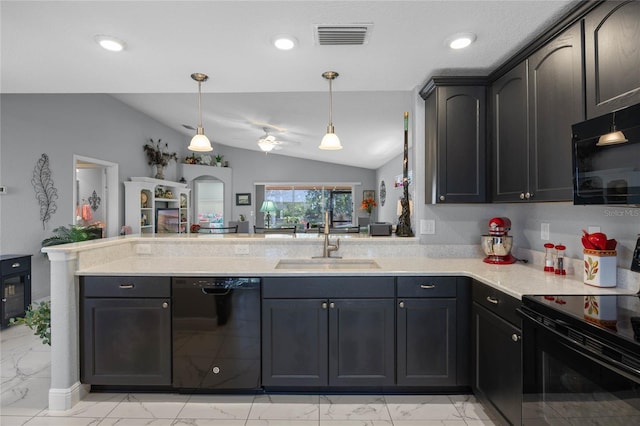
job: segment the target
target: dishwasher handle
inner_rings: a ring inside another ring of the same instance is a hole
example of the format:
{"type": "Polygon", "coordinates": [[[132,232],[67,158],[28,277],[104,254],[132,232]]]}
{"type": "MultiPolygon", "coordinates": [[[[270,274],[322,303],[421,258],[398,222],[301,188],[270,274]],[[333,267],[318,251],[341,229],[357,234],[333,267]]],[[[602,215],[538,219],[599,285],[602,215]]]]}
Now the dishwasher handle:
{"type": "Polygon", "coordinates": [[[202,287],[201,290],[203,294],[208,295],[212,295],[223,296],[228,294],[231,292],[231,288],[210,288],[202,287]]]}

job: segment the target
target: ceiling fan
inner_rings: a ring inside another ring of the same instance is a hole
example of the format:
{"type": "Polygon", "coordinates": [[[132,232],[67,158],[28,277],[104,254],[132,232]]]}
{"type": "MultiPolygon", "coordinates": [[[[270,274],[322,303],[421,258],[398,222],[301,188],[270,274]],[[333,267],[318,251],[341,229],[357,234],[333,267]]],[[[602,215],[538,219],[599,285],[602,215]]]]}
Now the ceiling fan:
{"type": "Polygon", "coordinates": [[[273,150],[278,150],[282,149],[283,141],[277,140],[275,136],[269,134],[269,127],[263,127],[265,135],[258,139],[257,143],[261,150],[266,153],[270,152],[273,150]]]}

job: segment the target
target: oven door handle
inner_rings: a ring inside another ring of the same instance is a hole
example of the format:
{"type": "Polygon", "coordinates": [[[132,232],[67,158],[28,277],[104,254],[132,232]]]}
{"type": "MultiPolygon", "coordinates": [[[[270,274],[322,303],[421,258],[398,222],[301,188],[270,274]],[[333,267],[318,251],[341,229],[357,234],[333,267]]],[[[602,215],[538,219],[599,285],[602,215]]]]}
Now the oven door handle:
{"type": "MultiPolygon", "coordinates": [[[[560,340],[559,344],[562,344],[569,349],[607,368],[611,369],[637,383],[640,382],[640,371],[630,367],[616,360],[596,352],[566,336],[538,321],[522,309],[518,308],[515,310],[526,320],[530,321],[536,326],[545,330],[551,333],[560,340]]],[[[527,337],[524,332],[523,337],[526,341],[527,337]]],[[[560,321],[563,326],[568,323],[560,321]]]]}

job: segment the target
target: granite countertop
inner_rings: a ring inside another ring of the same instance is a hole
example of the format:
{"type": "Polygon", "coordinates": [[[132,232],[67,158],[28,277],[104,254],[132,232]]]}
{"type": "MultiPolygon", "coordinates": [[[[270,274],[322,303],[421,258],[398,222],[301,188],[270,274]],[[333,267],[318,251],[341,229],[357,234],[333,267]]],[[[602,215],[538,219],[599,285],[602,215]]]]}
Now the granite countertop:
{"type": "Polygon", "coordinates": [[[302,268],[276,269],[280,258],[239,256],[231,257],[203,257],[153,256],[135,255],[78,270],[76,275],[112,275],[129,276],[134,275],[157,276],[238,276],[255,277],[320,275],[327,276],[467,276],[491,286],[519,299],[526,294],[635,294],[634,290],[623,288],[602,288],[585,285],[582,281],[582,274],[562,276],[546,273],[538,266],[527,265],[518,263],[509,265],[495,265],[483,263],[482,258],[436,258],[414,257],[378,257],[372,258],[380,268],[372,269],[365,268],[333,269],[322,267],[314,269],[306,265],[302,268]]]}

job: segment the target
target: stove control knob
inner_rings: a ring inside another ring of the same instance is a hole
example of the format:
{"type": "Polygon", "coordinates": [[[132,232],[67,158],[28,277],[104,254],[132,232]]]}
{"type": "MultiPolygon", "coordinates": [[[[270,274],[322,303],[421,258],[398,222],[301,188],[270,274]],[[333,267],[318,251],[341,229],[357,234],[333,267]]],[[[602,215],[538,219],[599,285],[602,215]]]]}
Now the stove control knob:
{"type": "Polygon", "coordinates": [[[512,334],[511,338],[514,342],[518,342],[521,338],[522,337],[518,335],[514,333],[515,334],[512,334]]]}

